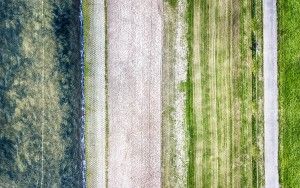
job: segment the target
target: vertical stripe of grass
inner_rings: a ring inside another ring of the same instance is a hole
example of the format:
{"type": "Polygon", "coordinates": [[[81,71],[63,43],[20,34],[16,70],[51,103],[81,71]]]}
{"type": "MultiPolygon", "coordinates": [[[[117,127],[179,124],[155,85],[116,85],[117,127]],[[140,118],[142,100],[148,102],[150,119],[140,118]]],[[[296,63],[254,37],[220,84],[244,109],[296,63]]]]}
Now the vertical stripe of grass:
{"type": "Polygon", "coordinates": [[[193,59],[193,29],[194,7],[194,0],[187,0],[187,6],[186,19],[188,27],[187,38],[188,44],[187,61],[188,59],[187,76],[187,82],[186,86],[187,86],[186,108],[186,119],[188,127],[189,140],[188,149],[188,155],[189,159],[187,177],[187,183],[188,187],[195,187],[196,183],[195,182],[195,150],[196,132],[196,128],[194,123],[193,104],[193,75],[192,71],[193,59]]]}

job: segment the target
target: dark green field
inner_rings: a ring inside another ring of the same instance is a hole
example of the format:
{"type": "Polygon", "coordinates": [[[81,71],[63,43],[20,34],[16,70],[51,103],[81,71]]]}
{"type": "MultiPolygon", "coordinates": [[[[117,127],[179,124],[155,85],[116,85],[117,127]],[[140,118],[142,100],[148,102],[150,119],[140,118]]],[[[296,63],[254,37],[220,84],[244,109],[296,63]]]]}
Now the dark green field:
{"type": "Polygon", "coordinates": [[[278,32],[279,36],[279,91],[280,119],[280,179],[282,187],[300,187],[300,141],[299,137],[300,133],[300,44],[300,24],[299,20],[300,12],[300,4],[298,0],[279,0],[278,3],[279,28],[278,32]]]}
{"type": "Polygon", "coordinates": [[[0,5],[0,113],[0,187],[82,187],[81,158],[79,134],[81,122],[81,102],[79,36],[80,32],[79,23],[79,0],[66,0],[62,1],[46,0],[42,1],[34,0],[30,1],[24,0],[1,0],[0,5]]]}

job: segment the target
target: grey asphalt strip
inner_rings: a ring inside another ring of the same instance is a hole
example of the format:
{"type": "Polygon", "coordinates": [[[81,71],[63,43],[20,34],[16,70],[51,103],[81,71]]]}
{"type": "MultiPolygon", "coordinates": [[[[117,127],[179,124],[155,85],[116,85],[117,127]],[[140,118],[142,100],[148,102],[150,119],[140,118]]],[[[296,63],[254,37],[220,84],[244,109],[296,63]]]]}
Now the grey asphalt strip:
{"type": "Polygon", "coordinates": [[[263,24],[264,32],[263,30],[264,44],[264,119],[265,147],[265,188],[279,188],[278,161],[278,99],[277,70],[277,19],[276,0],[263,0],[263,24]]]}

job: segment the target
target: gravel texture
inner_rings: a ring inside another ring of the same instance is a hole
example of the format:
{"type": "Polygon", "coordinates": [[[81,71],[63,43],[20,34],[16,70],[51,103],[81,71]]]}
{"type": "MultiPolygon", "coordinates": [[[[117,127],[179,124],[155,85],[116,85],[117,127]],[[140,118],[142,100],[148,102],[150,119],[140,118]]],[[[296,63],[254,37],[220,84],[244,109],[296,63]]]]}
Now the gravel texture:
{"type": "Polygon", "coordinates": [[[263,17],[264,34],[263,39],[264,37],[264,110],[265,132],[265,188],[275,188],[279,187],[278,162],[278,100],[277,71],[277,19],[276,4],[276,0],[264,0],[263,5],[264,19],[263,17]]]}
{"type": "Polygon", "coordinates": [[[108,148],[108,187],[160,187],[161,183],[161,73],[162,61],[161,57],[162,43],[162,19],[160,15],[162,4],[161,0],[108,0],[108,35],[109,39],[108,46],[108,111],[109,125],[108,148]]]}

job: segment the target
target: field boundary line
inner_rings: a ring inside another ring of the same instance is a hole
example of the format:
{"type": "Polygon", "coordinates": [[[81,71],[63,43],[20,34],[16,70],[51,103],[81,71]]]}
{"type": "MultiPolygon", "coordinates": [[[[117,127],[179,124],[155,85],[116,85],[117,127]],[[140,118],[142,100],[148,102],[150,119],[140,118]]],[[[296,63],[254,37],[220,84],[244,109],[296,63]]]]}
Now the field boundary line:
{"type": "MultiPolygon", "coordinates": [[[[42,159],[42,164],[41,171],[42,169],[41,178],[41,187],[43,187],[44,175],[44,117],[45,113],[44,109],[45,105],[44,100],[45,100],[44,85],[45,76],[44,69],[44,51],[45,53],[44,46],[44,39],[42,34],[42,99],[43,103],[42,112],[42,144],[42,149],[41,147],[42,152],[42,156],[41,161],[42,159]]],[[[42,31],[44,30],[44,26],[43,22],[44,18],[44,0],[42,0],[42,31]]],[[[42,33],[44,33],[43,31],[42,33]]]]}

